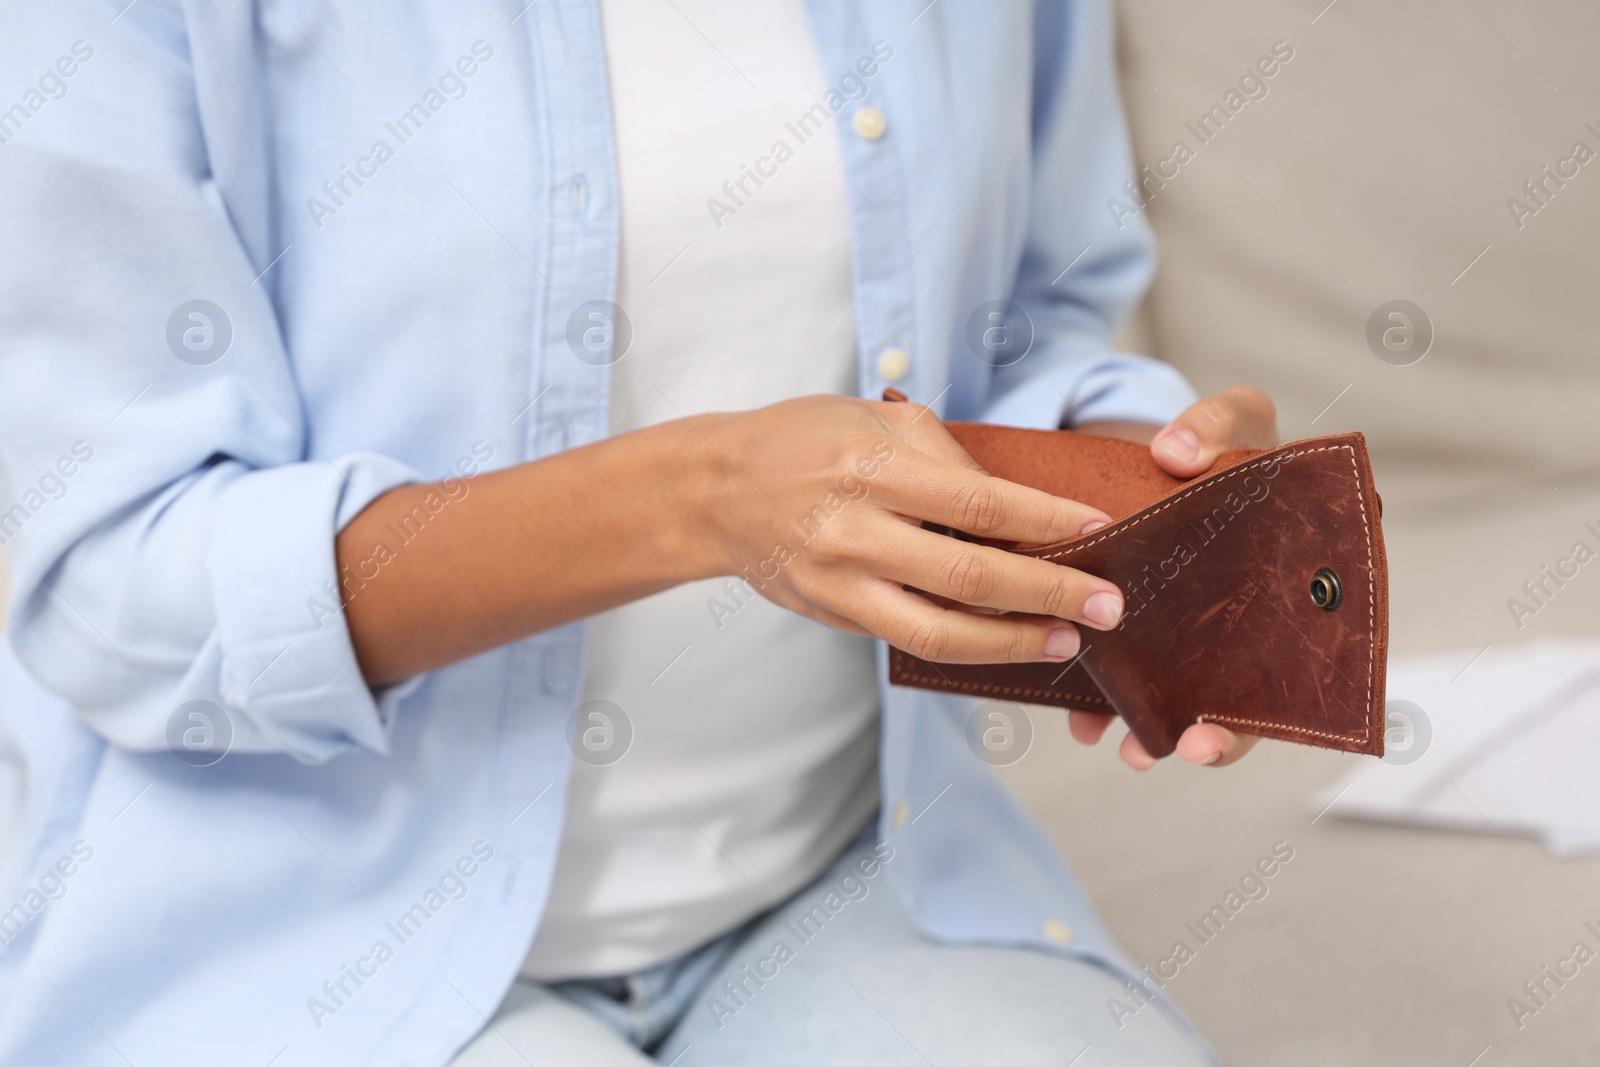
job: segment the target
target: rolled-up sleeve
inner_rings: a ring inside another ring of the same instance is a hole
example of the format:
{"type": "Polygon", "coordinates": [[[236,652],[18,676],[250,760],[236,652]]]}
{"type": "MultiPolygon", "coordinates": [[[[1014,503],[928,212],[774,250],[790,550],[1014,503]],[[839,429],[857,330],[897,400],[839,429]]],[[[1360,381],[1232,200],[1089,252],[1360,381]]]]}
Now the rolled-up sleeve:
{"type": "Polygon", "coordinates": [[[385,751],[394,700],[377,697],[363,681],[345,624],[334,553],[334,535],[379,494],[422,476],[394,458],[359,451],[325,456],[316,444],[259,260],[239,232],[270,233],[270,222],[247,205],[225,203],[213,181],[180,7],[149,0],[112,22],[113,8],[28,15],[37,32],[3,45],[7,69],[47,69],[59,54],[77,57],[66,87],[0,147],[0,394],[0,533],[13,576],[8,637],[23,665],[113,744],[135,750],[163,749],[173,715],[189,700],[209,700],[227,711],[235,750],[281,752],[314,763],[355,748],[385,751]]]}
{"type": "Polygon", "coordinates": [[[1175,369],[1155,359],[1113,351],[1112,337],[1148,286],[1155,264],[1154,240],[1128,184],[1133,178],[1130,147],[1117,86],[1111,8],[1105,0],[1040,0],[1036,9],[1032,195],[1028,237],[1013,296],[1032,324],[1033,346],[1025,358],[994,373],[985,420],[1044,429],[1116,418],[1164,424],[1195,400],[1193,388],[1175,369]]]}

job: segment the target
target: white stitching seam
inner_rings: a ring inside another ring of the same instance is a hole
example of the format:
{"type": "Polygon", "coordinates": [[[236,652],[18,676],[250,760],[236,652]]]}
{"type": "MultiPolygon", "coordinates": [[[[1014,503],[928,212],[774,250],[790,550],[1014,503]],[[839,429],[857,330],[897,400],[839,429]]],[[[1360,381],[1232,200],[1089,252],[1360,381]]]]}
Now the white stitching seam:
{"type": "Polygon", "coordinates": [[[1251,720],[1228,716],[1202,714],[1197,717],[1197,722],[1228,722],[1240,725],[1261,727],[1278,730],[1291,731],[1340,740],[1355,740],[1354,735],[1333,733],[1295,726],[1251,720]]]}
{"type": "MultiPolygon", "coordinates": [[[[1052,553],[1034,558],[1053,560],[1092,546],[1126,531],[1193,495],[1213,488],[1232,478],[1257,468],[1311,454],[1342,449],[1348,452],[1354,475],[1368,556],[1369,634],[1375,626],[1375,581],[1370,528],[1364,496],[1364,486],[1352,445],[1337,445],[1297,451],[1242,465],[1222,476],[1190,489],[1124,526],[1118,526],[1093,541],[1070,545],[1052,553]]],[[[1053,690],[1022,686],[1006,686],[902,673],[904,679],[953,686],[964,692],[997,692],[1011,695],[1062,698],[1053,690]]],[[[1356,735],[1331,733],[1300,727],[1260,722],[1226,716],[1202,715],[1196,721],[1230,721],[1235,723],[1310,734],[1340,740],[1356,740],[1356,735]]],[[[1361,741],[1370,741],[1374,658],[1375,654],[1369,639],[1367,707],[1361,741]]],[[[1102,698],[1082,698],[1105,704],[1110,703],[1102,698]]],[[[895,659],[909,655],[895,649],[895,659]]]]}
{"type": "MultiPolygon", "coordinates": [[[[1057,690],[1026,686],[1004,685],[993,683],[958,681],[942,676],[938,678],[926,675],[906,673],[902,670],[901,677],[909,681],[918,681],[958,687],[964,692],[989,692],[1017,696],[1031,696],[1080,700],[1109,706],[1109,701],[1100,696],[1082,696],[1076,693],[1062,693],[1057,690]]],[[[912,658],[908,654],[895,650],[897,657],[912,658]]]]}

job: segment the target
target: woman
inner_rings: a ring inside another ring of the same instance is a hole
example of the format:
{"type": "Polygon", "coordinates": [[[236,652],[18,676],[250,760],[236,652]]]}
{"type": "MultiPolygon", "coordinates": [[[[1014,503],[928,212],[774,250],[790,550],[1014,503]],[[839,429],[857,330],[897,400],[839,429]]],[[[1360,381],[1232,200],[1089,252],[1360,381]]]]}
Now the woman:
{"type": "MultiPolygon", "coordinates": [[[[1090,427],[1150,441],[1164,468],[1193,475],[1227,447],[1273,439],[1271,403],[1243,388],[1200,402],[1165,365],[1111,352],[1108,338],[1149,277],[1153,251],[1142,223],[1107,211],[1130,177],[1104,5],[764,0],[740,5],[571,0],[476,6],[143,2],[6,15],[6,69],[42,72],[4,124],[3,433],[12,607],[3,671],[13,817],[5,871],[17,905],[0,923],[0,1062],[333,1064],[1007,1062],[1191,1063],[1209,1054],[1116,950],[1050,844],[963,741],[972,702],[883,686],[882,641],[944,661],[1072,660],[1087,628],[1116,626],[1122,595],[1109,581],[927,533],[922,520],[1024,541],[1055,541],[1107,520],[1094,509],[987,477],[951,440],[940,417],[1090,427]],[[917,404],[871,401],[893,385],[917,404]]],[[[1184,735],[1183,759],[1225,764],[1248,742],[1210,724],[1184,735]]],[[[1105,720],[1075,715],[1074,734],[1092,742],[1105,720]]]]}

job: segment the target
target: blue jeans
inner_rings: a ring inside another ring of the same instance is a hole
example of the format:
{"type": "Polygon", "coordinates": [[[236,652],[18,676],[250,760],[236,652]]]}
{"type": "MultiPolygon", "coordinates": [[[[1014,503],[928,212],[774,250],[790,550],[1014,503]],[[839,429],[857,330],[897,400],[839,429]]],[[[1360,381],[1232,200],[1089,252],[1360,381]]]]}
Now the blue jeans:
{"type": "Polygon", "coordinates": [[[1023,949],[933,944],[908,924],[882,875],[865,879],[857,865],[873,848],[865,839],[843,855],[824,876],[779,908],[734,932],[656,968],[625,977],[550,984],[517,981],[487,1026],[451,1067],[621,1067],[662,1064],[684,1067],[814,1067],[821,1064],[870,1063],[884,1067],[926,1067],[930,1064],[1072,1065],[1087,1067],[1197,1067],[1215,1062],[1203,1044],[1179,1022],[1151,1007],[1117,1025],[1107,1005],[1110,998],[1126,999],[1120,980],[1090,962],[1023,949]]]}

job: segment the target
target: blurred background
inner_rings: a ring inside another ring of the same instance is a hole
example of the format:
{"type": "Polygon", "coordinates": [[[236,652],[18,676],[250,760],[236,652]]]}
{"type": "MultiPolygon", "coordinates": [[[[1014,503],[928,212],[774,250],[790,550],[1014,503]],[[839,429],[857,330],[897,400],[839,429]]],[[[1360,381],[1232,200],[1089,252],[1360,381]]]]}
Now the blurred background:
{"type": "MultiPolygon", "coordinates": [[[[1581,540],[1600,549],[1599,437],[1600,157],[1600,8],[1592,2],[1485,0],[1126,0],[1114,34],[1138,160],[1154,177],[1120,209],[1145,214],[1161,242],[1156,283],[1122,343],[1177,364],[1203,394],[1234,383],[1257,384],[1277,399],[1284,439],[1360,429],[1372,447],[1390,557],[1392,650],[1406,683],[1390,687],[1426,712],[1435,748],[1406,766],[1383,767],[1392,796],[1459,795],[1467,806],[1446,830],[1350,817],[1364,788],[1339,793],[1361,758],[1270,742],[1224,773],[1168,761],[1140,776],[1112,757],[1120,727],[1095,751],[1071,743],[1059,712],[1035,709],[1033,747],[1002,773],[1041,816],[1135,959],[1158,969],[1181,939],[1193,952],[1165,985],[1231,1064],[1454,1066],[1600,1062],[1600,964],[1572,963],[1577,942],[1599,949],[1600,863],[1582,848],[1556,849],[1461,786],[1472,767],[1440,755],[1462,708],[1477,701],[1475,761],[1534,728],[1516,695],[1568,670],[1578,678],[1600,627],[1600,563],[1526,593],[1581,540]],[[1190,927],[1282,842],[1294,856],[1207,941],[1190,927]],[[1495,733],[1481,718],[1497,705],[1506,712],[1495,733]]],[[[1593,777],[1600,750],[1575,740],[1562,745],[1560,773],[1593,777]]],[[[1582,795],[1558,790],[1544,802],[1578,809],[1582,795]]],[[[1525,763],[1511,787],[1539,789],[1525,763]]]]}
{"type": "MultiPolygon", "coordinates": [[[[1600,547],[1600,448],[1600,156],[1600,87],[1600,6],[1579,2],[1312,0],[1124,0],[1114,32],[1138,163],[1150,167],[1143,210],[1161,242],[1159,276],[1123,344],[1177,364],[1203,394],[1234,383],[1257,384],[1277,400],[1284,439],[1360,429],[1368,437],[1383,505],[1391,584],[1391,697],[1413,700],[1430,718],[1433,750],[1333,799],[1348,775],[1372,760],[1270,742],[1222,773],[1167,761],[1143,776],[1071,742],[1058,716],[1037,709],[1034,749],[1004,772],[1041,816],[1138,962],[1155,966],[1183,939],[1195,955],[1166,986],[1232,1065],[1496,1065],[1600,1062],[1600,967],[1572,959],[1577,941],[1599,951],[1600,859],[1546,846],[1535,831],[1552,806],[1583,823],[1600,750],[1557,722],[1541,751],[1498,771],[1494,757],[1551,719],[1517,697],[1588,670],[1600,624],[1600,568],[1575,561],[1575,542],[1600,547]],[[1294,858],[1205,945],[1188,929],[1280,840],[1294,858]],[[1444,830],[1350,818],[1361,794],[1431,799],[1460,809],[1444,830]],[[1497,812],[1524,799],[1537,810],[1524,827],[1497,812]],[[1565,559],[1578,574],[1559,585],[1543,576],[1565,559]],[[1456,753],[1448,742],[1466,729],[1482,742],[1456,753]]],[[[1600,706],[1581,679],[1570,695],[1596,714],[1600,706]]]]}

